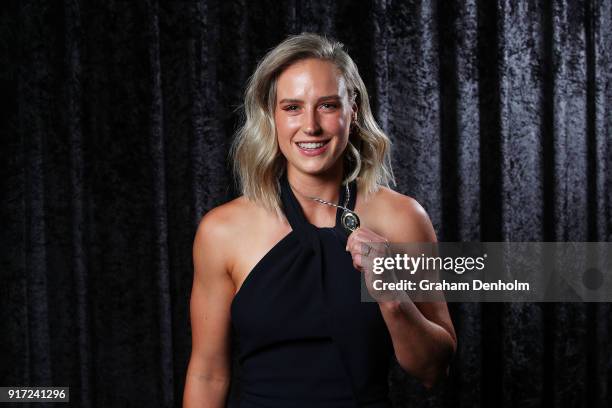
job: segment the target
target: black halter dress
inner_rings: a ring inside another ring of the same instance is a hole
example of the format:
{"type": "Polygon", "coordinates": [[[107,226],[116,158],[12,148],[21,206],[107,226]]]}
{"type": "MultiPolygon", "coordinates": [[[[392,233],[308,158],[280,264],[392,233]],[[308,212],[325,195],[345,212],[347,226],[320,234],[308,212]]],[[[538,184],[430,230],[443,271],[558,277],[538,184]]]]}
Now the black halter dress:
{"type": "MultiPolygon", "coordinates": [[[[343,210],[337,209],[335,227],[319,228],[309,223],[290,187],[285,173],[280,180],[283,209],[292,228],[291,232],[278,242],[253,268],[232,301],[231,312],[233,329],[238,341],[241,379],[240,408],[268,407],[275,408],[300,407],[342,408],[346,407],[389,408],[387,377],[393,351],[391,339],[377,304],[360,301],[361,273],[353,267],[351,254],[345,250],[348,236],[340,222],[343,210]]],[[[347,208],[354,209],[356,199],[356,182],[349,184],[350,198],[347,208]]],[[[345,201],[345,187],[340,188],[340,203],[345,201]]]]}

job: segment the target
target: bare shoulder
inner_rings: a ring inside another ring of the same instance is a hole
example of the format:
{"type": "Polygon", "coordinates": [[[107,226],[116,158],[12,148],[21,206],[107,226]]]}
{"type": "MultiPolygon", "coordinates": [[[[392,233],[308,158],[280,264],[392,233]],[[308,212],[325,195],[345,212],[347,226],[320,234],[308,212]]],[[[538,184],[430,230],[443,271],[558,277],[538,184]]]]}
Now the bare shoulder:
{"type": "Polygon", "coordinates": [[[203,224],[214,231],[219,234],[228,233],[238,225],[245,219],[251,217],[253,211],[257,211],[257,206],[256,206],[243,196],[241,196],[228,202],[213,208],[206,213],[201,219],[199,229],[203,224]]]}
{"type": "Polygon", "coordinates": [[[380,187],[378,191],[373,194],[366,204],[368,217],[378,230],[391,241],[400,242],[427,242],[436,241],[435,232],[429,217],[426,211],[420,203],[413,197],[399,193],[387,187],[380,187]]]}
{"type": "Polygon", "coordinates": [[[212,209],[205,214],[200,221],[194,239],[194,257],[199,253],[203,255],[218,257],[223,262],[223,268],[226,272],[230,272],[233,262],[232,254],[234,254],[233,245],[236,241],[236,239],[251,223],[247,221],[253,217],[253,213],[258,211],[258,207],[242,196],[218,206],[212,209]]]}

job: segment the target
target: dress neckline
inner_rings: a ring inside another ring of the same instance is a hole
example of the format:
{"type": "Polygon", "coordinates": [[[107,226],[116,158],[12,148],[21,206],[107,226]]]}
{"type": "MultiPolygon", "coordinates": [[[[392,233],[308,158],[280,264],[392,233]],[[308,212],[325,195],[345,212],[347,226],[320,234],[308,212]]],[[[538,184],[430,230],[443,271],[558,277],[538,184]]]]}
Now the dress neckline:
{"type": "MultiPolygon", "coordinates": [[[[342,215],[344,210],[340,208],[336,208],[335,225],[331,227],[319,227],[311,223],[305,216],[301,205],[290,186],[288,180],[287,175],[285,170],[280,178],[281,196],[284,212],[293,230],[303,228],[307,228],[319,231],[332,230],[340,230],[345,232],[341,222],[342,215]]],[[[354,210],[357,192],[356,181],[351,181],[349,185],[350,196],[346,208],[354,210]]],[[[339,203],[344,204],[346,197],[346,189],[343,183],[339,188],[339,203]]]]}

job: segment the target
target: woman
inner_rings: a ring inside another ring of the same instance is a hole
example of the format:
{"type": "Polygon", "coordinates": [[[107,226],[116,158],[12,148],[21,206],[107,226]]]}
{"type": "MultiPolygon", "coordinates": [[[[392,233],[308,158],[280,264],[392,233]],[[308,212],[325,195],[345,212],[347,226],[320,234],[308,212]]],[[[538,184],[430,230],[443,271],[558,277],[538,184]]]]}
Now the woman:
{"type": "Polygon", "coordinates": [[[230,382],[230,330],[233,325],[239,344],[238,356],[241,368],[241,407],[391,407],[387,395],[387,371],[394,356],[402,368],[430,388],[445,373],[456,346],[455,332],[445,303],[379,302],[360,302],[360,273],[368,242],[435,242],[436,238],[427,214],[415,200],[388,189],[393,177],[390,165],[389,140],[376,124],[370,110],[367,92],[355,65],[340,44],[310,33],[287,38],[264,57],[250,80],[245,95],[246,122],[237,135],[231,154],[244,195],[205,214],[194,239],[193,255],[195,272],[191,301],[192,347],[184,394],[184,406],[224,407],[230,382]],[[344,214],[358,214],[360,227],[353,218],[344,214]]]}

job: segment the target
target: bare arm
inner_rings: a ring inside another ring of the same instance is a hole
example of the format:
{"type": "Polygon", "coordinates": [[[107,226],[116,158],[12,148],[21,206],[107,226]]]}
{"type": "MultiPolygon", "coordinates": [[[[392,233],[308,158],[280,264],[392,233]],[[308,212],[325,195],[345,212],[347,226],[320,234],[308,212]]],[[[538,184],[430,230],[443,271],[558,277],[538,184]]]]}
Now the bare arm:
{"type": "MultiPolygon", "coordinates": [[[[456,336],[446,302],[413,302],[408,298],[402,301],[380,302],[379,306],[390,333],[398,362],[403,369],[421,380],[426,387],[430,388],[442,377],[447,375],[450,361],[456,350],[456,336]]],[[[404,202],[403,209],[408,209],[410,223],[401,228],[401,233],[391,238],[399,242],[437,242],[433,227],[425,211],[416,201],[409,199],[404,202]]]]}
{"type": "Polygon", "coordinates": [[[234,294],[234,284],[228,272],[228,249],[223,246],[229,241],[223,238],[227,233],[218,210],[212,210],[201,221],[195,236],[193,248],[194,278],[190,303],[190,312],[192,332],[192,350],[186,377],[183,402],[183,408],[200,407],[224,407],[226,401],[231,376],[230,345],[229,339],[230,327],[230,307],[234,294]]]}
{"type": "Polygon", "coordinates": [[[401,367],[407,372],[420,379],[424,386],[430,388],[444,376],[448,374],[449,362],[456,349],[456,339],[453,326],[450,320],[446,303],[439,302],[416,303],[409,301],[393,301],[378,303],[382,314],[391,335],[396,357],[401,367]]]}
{"type": "MultiPolygon", "coordinates": [[[[404,370],[420,380],[429,389],[442,377],[447,374],[450,360],[456,349],[456,335],[445,302],[413,302],[407,295],[388,301],[378,299],[379,307],[391,337],[397,361],[404,370]]],[[[395,195],[387,201],[392,204],[377,211],[383,214],[392,214],[396,216],[382,218],[384,224],[379,224],[380,236],[365,226],[350,234],[346,249],[351,251],[355,268],[363,271],[363,264],[361,252],[363,248],[362,244],[370,242],[384,242],[385,236],[390,242],[405,243],[428,243],[437,241],[432,225],[426,213],[418,203],[409,197],[395,195]]]]}

